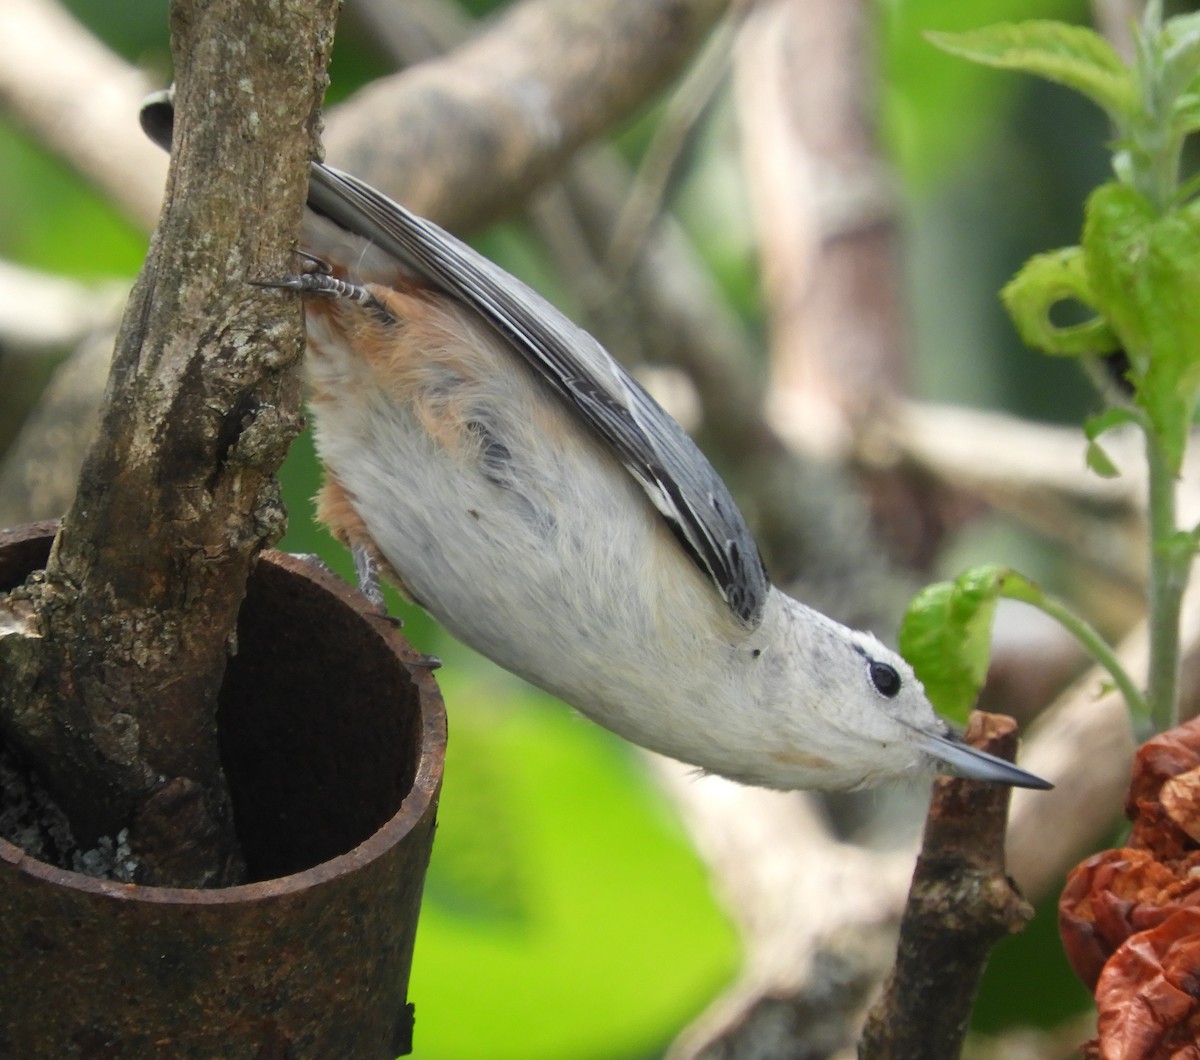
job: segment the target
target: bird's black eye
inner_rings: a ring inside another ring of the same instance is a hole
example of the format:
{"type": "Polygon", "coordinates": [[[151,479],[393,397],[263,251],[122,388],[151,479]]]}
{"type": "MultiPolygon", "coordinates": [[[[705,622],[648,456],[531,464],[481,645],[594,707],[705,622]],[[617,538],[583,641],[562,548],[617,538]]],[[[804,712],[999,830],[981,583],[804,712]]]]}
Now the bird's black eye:
{"type": "Polygon", "coordinates": [[[887,698],[892,698],[898,694],[901,689],[902,683],[901,677],[894,667],[884,662],[871,661],[869,665],[870,678],[877,691],[887,698]]]}

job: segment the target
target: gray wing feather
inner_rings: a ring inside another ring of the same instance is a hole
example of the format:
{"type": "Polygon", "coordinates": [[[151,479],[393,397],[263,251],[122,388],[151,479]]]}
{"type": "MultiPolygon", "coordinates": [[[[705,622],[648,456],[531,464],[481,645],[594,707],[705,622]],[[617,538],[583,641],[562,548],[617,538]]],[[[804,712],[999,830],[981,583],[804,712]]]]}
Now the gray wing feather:
{"type": "Polygon", "coordinates": [[[469,306],[496,328],[613,452],[664,517],[691,558],[710,577],[740,624],[753,629],[761,622],[769,585],[756,545],[726,486],[687,434],[597,342],[531,289],[437,226],[417,216],[354,177],[318,163],[311,164],[309,205],[332,221],[390,253],[448,295],[469,306]]]}

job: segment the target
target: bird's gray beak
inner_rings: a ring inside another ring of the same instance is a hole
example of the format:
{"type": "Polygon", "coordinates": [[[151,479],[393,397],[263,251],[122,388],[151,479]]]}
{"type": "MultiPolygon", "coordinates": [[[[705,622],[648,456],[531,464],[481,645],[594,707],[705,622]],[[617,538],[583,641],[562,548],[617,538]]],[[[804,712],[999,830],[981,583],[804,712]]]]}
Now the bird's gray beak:
{"type": "Polygon", "coordinates": [[[973,748],[956,735],[948,732],[944,735],[922,734],[922,749],[944,766],[946,773],[968,779],[987,781],[1018,787],[1045,790],[1053,788],[1052,784],[998,757],[973,748]]]}

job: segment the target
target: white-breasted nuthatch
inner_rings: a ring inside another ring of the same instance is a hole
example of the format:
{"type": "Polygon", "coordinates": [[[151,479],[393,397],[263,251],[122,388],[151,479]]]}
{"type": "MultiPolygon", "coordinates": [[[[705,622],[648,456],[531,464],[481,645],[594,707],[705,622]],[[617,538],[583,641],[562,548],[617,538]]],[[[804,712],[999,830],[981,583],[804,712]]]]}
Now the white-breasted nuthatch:
{"type": "Polygon", "coordinates": [[[304,293],[308,336],[307,366],[317,448],[326,473],[318,514],[354,552],[360,576],[376,568],[465,643],[636,744],[744,783],[774,788],[853,789],[907,774],[943,771],[1025,787],[1048,788],[1047,782],[961,742],[934,712],[908,663],[869,634],[850,630],[771,586],[750,533],[725,485],[686,433],[596,341],[530,289],[461,242],[350,175],[314,162],[302,245],[308,268],[271,284],[304,293]]]}

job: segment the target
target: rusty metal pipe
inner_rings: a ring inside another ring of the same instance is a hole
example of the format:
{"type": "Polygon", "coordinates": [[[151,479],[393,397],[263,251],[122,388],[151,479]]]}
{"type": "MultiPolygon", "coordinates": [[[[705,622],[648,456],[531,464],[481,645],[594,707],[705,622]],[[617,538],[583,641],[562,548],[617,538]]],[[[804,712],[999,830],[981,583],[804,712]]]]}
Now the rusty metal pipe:
{"type": "MultiPolygon", "coordinates": [[[[0,1057],[388,1058],[409,1051],[412,1025],[407,986],[420,898],[432,841],[446,739],[444,706],[429,670],[389,623],[335,576],[286,555],[266,552],[251,578],[239,622],[238,649],[225,675],[220,710],[222,761],[230,782],[239,839],[254,882],[224,889],[192,890],[138,886],[95,879],[38,862],[7,841],[0,846],[0,1057]]],[[[46,560],[54,526],[39,524],[0,534],[0,589],[11,588],[46,560]]]]}

